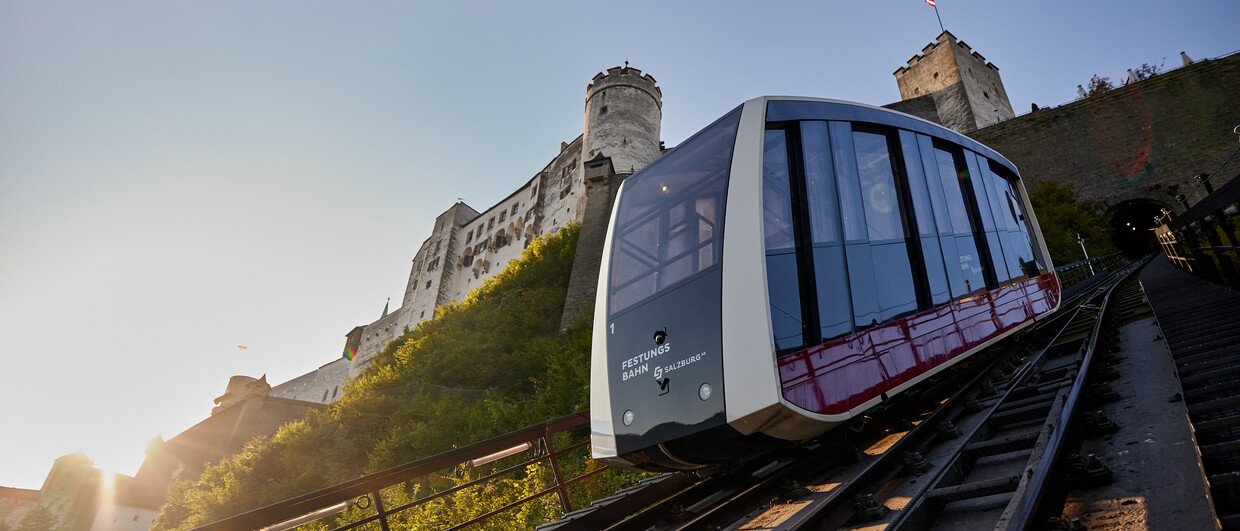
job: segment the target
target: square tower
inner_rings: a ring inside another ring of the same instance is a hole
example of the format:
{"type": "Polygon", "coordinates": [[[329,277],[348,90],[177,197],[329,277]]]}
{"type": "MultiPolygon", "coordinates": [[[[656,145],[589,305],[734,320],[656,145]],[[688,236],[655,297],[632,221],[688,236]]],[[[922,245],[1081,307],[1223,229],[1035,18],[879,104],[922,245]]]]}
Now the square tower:
{"type": "Polygon", "coordinates": [[[1015,115],[996,67],[962,41],[958,41],[950,32],[944,31],[919,54],[910,59],[907,65],[894,71],[902,101],[889,107],[929,119],[965,133],[1011,118],[1015,115]]]}

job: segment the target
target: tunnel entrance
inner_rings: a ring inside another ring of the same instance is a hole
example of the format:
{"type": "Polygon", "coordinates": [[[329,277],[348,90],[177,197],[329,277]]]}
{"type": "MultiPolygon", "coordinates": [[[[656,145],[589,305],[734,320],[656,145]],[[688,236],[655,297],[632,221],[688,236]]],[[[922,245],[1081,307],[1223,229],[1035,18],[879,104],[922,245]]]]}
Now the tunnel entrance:
{"type": "Polygon", "coordinates": [[[1110,208],[1105,215],[1114,245],[1128,257],[1135,258],[1157,250],[1158,243],[1153,231],[1157,225],[1155,218],[1165,209],[1171,209],[1167,204],[1151,199],[1135,199],[1120,203],[1110,208]]]}

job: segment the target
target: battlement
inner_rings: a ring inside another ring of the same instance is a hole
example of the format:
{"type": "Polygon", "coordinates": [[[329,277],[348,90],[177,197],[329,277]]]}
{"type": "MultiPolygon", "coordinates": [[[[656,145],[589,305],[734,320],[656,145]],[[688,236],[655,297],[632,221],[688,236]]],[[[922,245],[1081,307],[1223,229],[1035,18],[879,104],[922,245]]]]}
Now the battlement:
{"type": "Polygon", "coordinates": [[[902,66],[892,73],[898,77],[911,68],[916,66],[937,50],[940,46],[945,45],[949,46],[953,44],[961,48],[965,55],[971,57],[980,64],[993,70],[998,72],[998,67],[988,62],[982,55],[975,51],[974,52],[966,42],[957,40],[955,36],[948,31],[944,31],[937,37],[936,42],[932,42],[926,45],[922,50],[920,54],[915,55],[907,61],[907,66],[902,66]]]}
{"type": "Polygon", "coordinates": [[[627,86],[639,89],[649,94],[661,108],[661,90],[657,85],[657,81],[650,74],[642,74],[642,70],[626,66],[622,67],[614,67],[607,69],[606,73],[600,72],[594,76],[591,83],[587,87],[587,103],[596,92],[612,86],[627,86]]]}

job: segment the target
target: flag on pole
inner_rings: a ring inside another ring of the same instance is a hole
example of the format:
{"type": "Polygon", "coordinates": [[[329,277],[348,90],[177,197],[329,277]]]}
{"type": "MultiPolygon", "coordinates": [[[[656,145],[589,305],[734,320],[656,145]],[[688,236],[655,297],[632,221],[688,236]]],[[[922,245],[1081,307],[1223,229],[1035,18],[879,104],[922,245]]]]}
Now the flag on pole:
{"type": "Polygon", "coordinates": [[[928,5],[934,8],[936,14],[936,18],[939,22],[941,31],[945,31],[942,23],[941,18],[938,13],[936,4],[936,0],[924,0],[928,5]]]}

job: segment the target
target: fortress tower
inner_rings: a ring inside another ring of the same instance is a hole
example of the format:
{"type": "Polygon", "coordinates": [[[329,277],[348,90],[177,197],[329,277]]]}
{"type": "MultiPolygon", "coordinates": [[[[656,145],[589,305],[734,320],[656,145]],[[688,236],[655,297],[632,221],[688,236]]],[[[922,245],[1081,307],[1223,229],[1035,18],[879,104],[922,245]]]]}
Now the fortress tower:
{"type": "MultiPolygon", "coordinates": [[[[596,74],[586,89],[584,132],[569,142],[561,142],[557,154],[531,178],[515,184],[513,191],[488,208],[476,209],[459,201],[437,217],[433,229],[414,257],[401,307],[366,325],[358,326],[348,333],[343,357],[292,381],[272,387],[271,396],[324,403],[335,399],[346,378],[358,375],[384,346],[421,322],[433,318],[438,308],[460,300],[519,256],[532,239],[574,223],[605,226],[615,189],[624,178],[660,156],[661,91],[653,77],[627,65],[596,74]]],[[[597,281],[582,277],[569,287],[578,289],[578,300],[591,299],[597,281]]],[[[598,262],[601,244],[596,249],[586,241],[593,254],[584,255],[579,241],[579,260],[598,262]]]]}
{"type": "Polygon", "coordinates": [[[643,167],[660,155],[661,91],[654,78],[626,65],[625,67],[614,67],[596,75],[587,89],[585,108],[585,123],[581,156],[583,161],[593,160],[599,156],[610,157],[616,173],[630,173],[643,167]]]}
{"type": "Polygon", "coordinates": [[[894,72],[902,101],[887,107],[934,121],[965,133],[1015,117],[1014,113],[996,67],[962,41],[958,41],[950,32],[944,31],[919,54],[910,59],[907,64],[894,72]]]}

